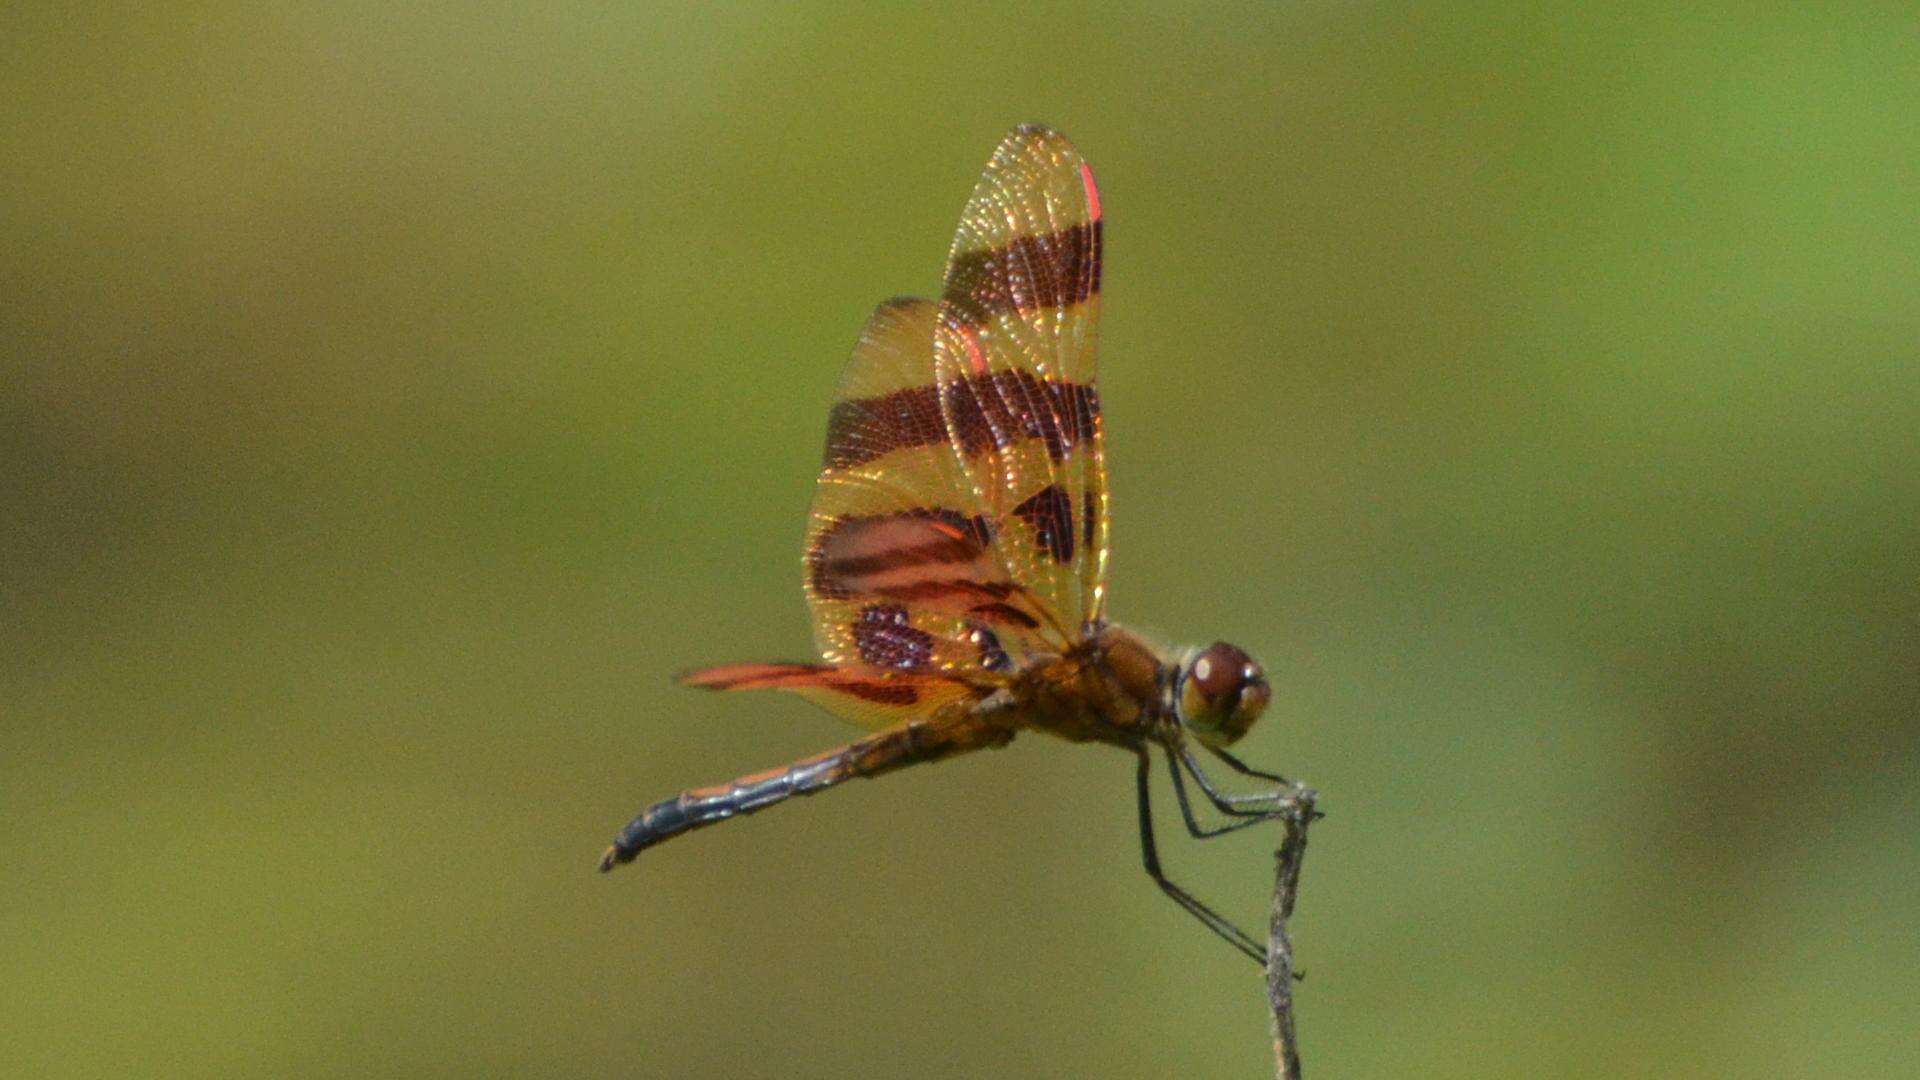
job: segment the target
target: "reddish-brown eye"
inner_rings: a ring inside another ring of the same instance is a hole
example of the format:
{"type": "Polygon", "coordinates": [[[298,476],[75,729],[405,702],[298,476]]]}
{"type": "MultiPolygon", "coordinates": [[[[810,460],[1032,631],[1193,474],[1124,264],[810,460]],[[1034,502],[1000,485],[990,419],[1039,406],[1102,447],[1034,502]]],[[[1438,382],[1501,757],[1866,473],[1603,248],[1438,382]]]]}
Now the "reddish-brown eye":
{"type": "Polygon", "coordinates": [[[1240,738],[1264,710],[1270,700],[1271,692],[1260,666],[1241,649],[1223,642],[1217,642],[1194,656],[1187,669],[1178,704],[1181,719],[1196,736],[1211,745],[1224,746],[1240,738]]]}
{"type": "Polygon", "coordinates": [[[1243,650],[1223,642],[1216,642],[1200,654],[1193,662],[1191,676],[1199,692],[1210,701],[1220,701],[1235,693],[1251,678],[1259,678],[1258,667],[1243,650]]]}

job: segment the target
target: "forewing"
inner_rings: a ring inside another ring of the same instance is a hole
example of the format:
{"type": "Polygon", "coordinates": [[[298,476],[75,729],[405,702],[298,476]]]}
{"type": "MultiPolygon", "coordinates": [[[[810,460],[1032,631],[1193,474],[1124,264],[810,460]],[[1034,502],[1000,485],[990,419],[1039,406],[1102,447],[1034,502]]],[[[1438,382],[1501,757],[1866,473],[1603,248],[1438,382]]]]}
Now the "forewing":
{"type": "Polygon", "coordinates": [[[950,253],[934,342],[934,360],[941,412],[967,486],[994,533],[1001,560],[1013,582],[1038,599],[1071,636],[1103,617],[1108,543],[1107,492],[1096,365],[1102,234],[1102,211],[1091,170],[1066,138],[1041,125],[1025,125],[1011,132],[995,151],[962,216],[950,253]]]}

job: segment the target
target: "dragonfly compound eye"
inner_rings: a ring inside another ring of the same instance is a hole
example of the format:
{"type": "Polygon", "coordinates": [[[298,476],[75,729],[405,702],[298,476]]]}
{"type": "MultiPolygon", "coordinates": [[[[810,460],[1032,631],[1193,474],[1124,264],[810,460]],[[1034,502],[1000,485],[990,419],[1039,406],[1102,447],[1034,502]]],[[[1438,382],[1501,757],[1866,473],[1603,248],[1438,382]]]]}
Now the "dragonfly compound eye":
{"type": "Polygon", "coordinates": [[[1228,745],[1244,735],[1264,709],[1270,698],[1270,690],[1260,666],[1242,650],[1224,642],[1217,642],[1193,656],[1186,671],[1180,696],[1181,719],[1200,739],[1215,745],[1228,745]]]}

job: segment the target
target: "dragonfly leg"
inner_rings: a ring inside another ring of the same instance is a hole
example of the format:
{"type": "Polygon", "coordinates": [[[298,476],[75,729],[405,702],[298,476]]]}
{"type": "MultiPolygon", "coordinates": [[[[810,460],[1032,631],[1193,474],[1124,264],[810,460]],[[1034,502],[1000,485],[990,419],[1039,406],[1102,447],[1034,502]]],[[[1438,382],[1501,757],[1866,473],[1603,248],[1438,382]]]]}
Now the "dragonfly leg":
{"type": "Polygon", "coordinates": [[[1005,745],[1012,731],[968,717],[948,720],[914,720],[792,764],[711,787],[692,789],[650,806],[634,817],[604,852],[598,867],[603,872],[630,861],[642,850],[688,831],[767,808],[796,795],[809,795],[856,777],[875,776],[898,768],[988,746],[1005,745]]]}
{"type": "Polygon", "coordinates": [[[1190,805],[1181,766],[1172,751],[1168,750],[1166,756],[1175,795],[1189,834],[1197,839],[1208,839],[1271,820],[1272,813],[1236,815],[1236,819],[1226,824],[1208,827],[1200,824],[1190,805]]]}
{"type": "Polygon", "coordinates": [[[1149,750],[1142,746],[1139,750],[1136,777],[1143,863],[1148,874],[1165,894],[1240,952],[1262,965],[1266,962],[1265,948],[1214,910],[1166,877],[1159,862],[1152,824],[1149,784],[1151,765],[1149,750]]]}
{"type": "Polygon", "coordinates": [[[1243,794],[1224,794],[1215,787],[1195,757],[1190,747],[1183,743],[1176,748],[1169,747],[1169,754],[1177,752],[1186,769],[1198,783],[1208,798],[1221,812],[1233,817],[1250,817],[1260,821],[1271,818],[1291,792],[1287,791],[1274,791],[1243,794]]]}
{"type": "Polygon", "coordinates": [[[1292,782],[1280,775],[1251,767],[1236,756],[1219,747],[1208,746],[1207,750],[1237,772],[1250,777],[1266,780],[1285,786],[1292,786],[1292,782]]]}

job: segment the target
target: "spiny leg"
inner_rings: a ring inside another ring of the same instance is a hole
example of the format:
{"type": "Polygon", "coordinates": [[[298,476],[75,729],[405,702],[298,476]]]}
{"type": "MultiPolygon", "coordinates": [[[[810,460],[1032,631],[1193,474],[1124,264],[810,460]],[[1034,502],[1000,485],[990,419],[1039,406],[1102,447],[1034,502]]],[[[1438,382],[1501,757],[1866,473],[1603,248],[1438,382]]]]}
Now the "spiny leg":
{"type": "Polygon", "coordinates": [[[1232,768],[1243,775],[1270,781],[1291,788],[1292,782],[1280,775],[1251,767],[1236,756],[1219,747],[1207,746],[1208,751],[1232,768]]]}
{"type": "MultiPolygon", "coordinates": [[[[1241,774],[1277,783],[1293,791],[1297,791],[1300,785],[1280,775],[1251,767],[1237,757],[1218,747],[1207,746],[1206,749],[1241,774]]],[[[1318,820],[1326,816],[1324,812],[1316,809],[1311,812],[1311,820],[1318,820]]],[[[1283,800],[1291,796],[1275,794],[1276,800],[1283,800]]]]}
{"type": "Polygon", "coordinates": [[[1149,784],[1151,764],[1149,751],[1143,746],[1137,749],[1138,758],[1136,780],[1143,862],[1147,872],[1162,891],[1216,934],[1257,963],[1264,965],[1266,958],[1264,947],[1205,904],[1166,877],[1159,863],[1152,824],[1149,784]]]}
{"type": "Polygon", "coordinates": [[[1171,749],[1167,749],[1166,757],[1175,795],[1189,834],[1197,839],[1208,839],[1271,820],[1276,812],[1236,815],[1237,819],[1226,824],[1209,827],[1200,824],[1190,805],[1181,766],[1171,749]]]}
{"type": "Polygon", "coordinates": [[[1209,799],[1221,812],[1234,817],[1249,817],[1259,820],[1270,819],[1288,793],[1279,791],[1238,794],[1227,794],[1219,791],[1201,767],[1190,747],[1183,742],[1176,747],[1169,747],[1169,754],[1177,753],[1181,761],[1209,799]]]}

